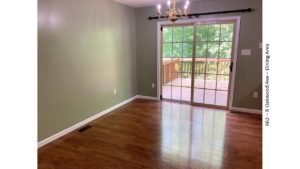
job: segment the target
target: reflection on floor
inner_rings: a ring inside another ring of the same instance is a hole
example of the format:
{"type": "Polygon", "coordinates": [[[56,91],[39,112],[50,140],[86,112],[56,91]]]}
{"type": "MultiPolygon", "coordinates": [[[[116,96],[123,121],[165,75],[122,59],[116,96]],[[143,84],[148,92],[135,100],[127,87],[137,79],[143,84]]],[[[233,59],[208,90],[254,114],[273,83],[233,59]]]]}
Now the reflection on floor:
{"type": "Polygon", "coordinates": [[[191,165],[205,167],[221,168],[224,153],[223,150],[226,125],[226,112],[212,109],[195,108],[188,105],[173,104],[165,103],[163,107],[162,122],[162,157],[168,161],[171,161],[176,164],[191,165]]]}
{"type": "Polygon", "coordinates": [[[262,135],[261,116],[259,115],[230,113],[223,110],[212,109],[182,104],[163,101],[150,101],[138,99],[92,122],[93,127],[83,133],[73,132],[39,149],[38,164],[41,169],[63,168],[64,169],[109,169],[114,168],[127,169],[234,169],[262,169],[262,158],[262,135]]]}
{"type": "MultiPolygon", "coordinates": [[[[194,95],[194,102],[198,103],[202,103],[222,106],[226,106],[227,104],[228,92],[226,91],[221,91],[222,90],[228,90],[228,81],[220,81],[216,82],[215,80],[206,80],[205,84],[203,79],[195,79],[194,86],[195,86],[194,95]],[[216,91],[215,92],[216,89],[220,91],[216,91]],[[206,90],[202,89],[205,88],[206,90]]],[[[163,98],[170,99],[189,101],[191,100],[191,79],[185,78],[177,78],[170,82],[165,84],[162,88],[162,92],[163,98]]]]}

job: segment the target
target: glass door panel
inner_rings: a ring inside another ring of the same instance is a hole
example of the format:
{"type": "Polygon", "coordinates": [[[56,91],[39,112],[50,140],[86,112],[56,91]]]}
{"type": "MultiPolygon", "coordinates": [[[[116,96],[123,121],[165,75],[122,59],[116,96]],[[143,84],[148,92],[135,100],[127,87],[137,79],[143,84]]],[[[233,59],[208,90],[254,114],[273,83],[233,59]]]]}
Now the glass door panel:
{"type": "Polygon", "coordinates": [[[167,26],[163,28],[163,39],[162,43],[163,53],[163,76],[162,93],[162,97],[166,99],[180,100],[187,101],[191,101],[191,97],[192,69],[193,64],[192,60],[193,56],[194,32],[194,26],[167,26]]]}
{"type": "Polygon", "coordinates": [[[205,24],[200,24],[195,26],[196,32],[196,45],[195,43],[196,48],[195,55],[194,84],[193,88],[194,92],[193,101],[195,103],[202,103],[212,105],[223,106],[227,106],[227,102],[229,86],[230,72],[230,67],[232,52],[233,37],[234,23],[217,23],[211,24],[207,23],[205,24]]]}

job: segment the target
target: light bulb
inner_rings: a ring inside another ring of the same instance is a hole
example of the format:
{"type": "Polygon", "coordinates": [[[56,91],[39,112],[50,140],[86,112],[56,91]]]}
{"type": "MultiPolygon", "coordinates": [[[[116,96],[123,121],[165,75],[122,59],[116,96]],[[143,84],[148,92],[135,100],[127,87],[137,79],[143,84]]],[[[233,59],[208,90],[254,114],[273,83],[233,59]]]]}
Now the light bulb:
{"type": "Polygon", "coordinates": [[[187,7],[190,3],[189,0],[186,1],[186,5],[187,7]]]}
{"type": "Polygon", "coordinates": [[[167,4],[168,4],[169,7],[171,5],[171,1],[169,0],[168,0],[167,4]]]}
{"type": "Polygon", "coordinates": [[[159,3],[157,6],[158,11],[159,10],[161,9],[161,5],[159,3]]]}

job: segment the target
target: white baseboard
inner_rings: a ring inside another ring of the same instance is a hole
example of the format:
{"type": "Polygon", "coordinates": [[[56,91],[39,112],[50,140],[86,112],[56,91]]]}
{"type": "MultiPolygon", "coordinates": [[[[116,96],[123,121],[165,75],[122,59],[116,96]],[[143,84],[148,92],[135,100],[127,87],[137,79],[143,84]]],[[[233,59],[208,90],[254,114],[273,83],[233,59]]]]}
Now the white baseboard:
{"type": "Polygon", "coordinates": [[[128,99],[120,103],[105,110],[84,120],[72,126],[57,133],[39,142],[38,143],[38,148],[39,148],[61,137],[73,131],[96,119],[116,109],[132,101],[137,98],[138,98],[138,96],[134,96],[134,97],[128,99]]]}
{"type": "Polygon", "coordinates": [[[160,100],[156,97],[146,96],[142,95],[137,95],[136,98],[150,100],[160,100]]]}
{"type": "MultiPolygon", "coordinates": [[[[138,98],[140,99],[155,100],[160,100],[156,97],[146,96],[141,95],[137,95],[124,101],[105,110],[80,122],[74,125],[55,134],[39,142],[38,143],[38,148],[39,148],[61,137],[79,128],[96,119],[128,103],[138,98]]],[[[241,112],[258,114],[262,114],[262,111],[260,110],[251,109],[243,108],[231,107],[230,111],[236,111],[241,112]]]]}
{"type": "Polygon", "coordinates": [[[231,107],[230,110],[231,111],[243,112],[247,113],[258,114],[262,114],[262,110],[251,109],[245,108],[231,107]]]}
{"type": "MultiPolygon", "coordinates": [[[[231,106],[230,111],[234,111],[247,113],[258,114],[262,114],[262,112],[263,111],[254,109],[242,108],[236,107],[232,107],[231,106]]],[[[153,100],[160,100],[159,98],[155,97],[141,95],[137,95],[136,98],[142,99],[153,100]]]]}

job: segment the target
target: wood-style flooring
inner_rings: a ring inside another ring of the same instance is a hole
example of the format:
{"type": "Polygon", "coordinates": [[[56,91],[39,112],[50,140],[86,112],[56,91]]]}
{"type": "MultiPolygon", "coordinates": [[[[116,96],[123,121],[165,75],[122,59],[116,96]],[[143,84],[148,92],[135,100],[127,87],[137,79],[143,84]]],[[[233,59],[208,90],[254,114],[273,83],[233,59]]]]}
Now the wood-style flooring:
{"type": "Polygon", "coordinates": [[[90,123],[93,127],[83,132],[74,131],[59,139],[43,147],[38,150],[38,165],[39,169],[262,169],[262,130],[261,115],[237,113],[231,113],[224,110],[212,109],[164,101],[152,101],[137,99],[122,107],[90,123]]]}

